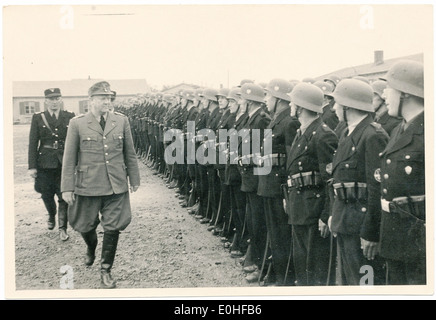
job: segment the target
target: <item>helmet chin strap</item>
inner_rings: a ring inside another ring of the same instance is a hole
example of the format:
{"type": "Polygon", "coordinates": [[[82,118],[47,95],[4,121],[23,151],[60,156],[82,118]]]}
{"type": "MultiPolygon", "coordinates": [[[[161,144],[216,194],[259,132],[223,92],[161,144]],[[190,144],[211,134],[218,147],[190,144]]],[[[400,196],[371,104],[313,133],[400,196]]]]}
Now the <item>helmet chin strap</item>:
{"type": "Polygon", "coordinates": [[[343,118],[346,125],[348,128],[348,121],[347,117],[346,112],[349,108],[345,106],[343,106],[343,118]]]}

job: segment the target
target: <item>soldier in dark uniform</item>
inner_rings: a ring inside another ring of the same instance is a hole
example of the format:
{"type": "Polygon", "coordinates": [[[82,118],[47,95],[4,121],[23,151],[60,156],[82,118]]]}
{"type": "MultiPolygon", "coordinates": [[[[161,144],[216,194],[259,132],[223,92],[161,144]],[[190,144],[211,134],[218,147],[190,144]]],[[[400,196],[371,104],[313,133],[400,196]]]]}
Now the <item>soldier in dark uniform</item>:
{"type": "Polygon", "coordinates": [[[271,130],[263,136],[262,151],[263,158],[258,164],[268,170],[263,174],[259,175],[258,189],[256,194],[263,198],[264,209],[266,220],[267,231],[272,259],[272,273],[275,277],[275,284],[280,285],[287,285],[293,283],[293,275],[289,274],[288,259],[292,242],[291,239],[291,229],[288,223],[288,218],[284,209],[284,196],[282,187],[286,182],[287,178],[286,171],[286,145],[290,146],[300,124],[295,117],[291,117],[290,100],[289,94],[293,88],[292,84],[288,81],[283,79],[273,79],[266,85],[266,95],[265,99],[269,114],[272,119],[267,128],[271,130]]]}
{"type": "Polygon", "coordinates": [[[63,160],[61,189],[63,198],[69,205],[68,215],[71,226],[81,234],[87,246],[85,262],[87,266],[93,265],[95,258],[95,252],[98,242],[96,229],[100,221],[104,231],[101,255],[101,265],[100,272],[102,288],[116,288],[116,283],[111,274],[118,243],[120,231],[124,230],[131,222],[131,213],[129,192],[136,192],[140,184],[139,170],[128,118],[122,114],[109,111],[111,92],[108,82],[104,81],[95,84],[88,90],[90,109],[87,114],[78,116],[71,120],[65,146],[65,156],[63,160]]]}
{"type": "MultiPolygon", "coordinates": [[[[229,198],[231,213],[231,218],[235,227],[235,231],[233,237],[230,248],[230,255],[235,258],[243,256],[246,252],[247,246],[248,246],[247,241],[249,238],[248,232],[245,227],[246,199],[245,193],[241,191],[241,175],[234,160],[237,155],[237,150],[232,150],[232,143],[239,145],[239,140],[240,138],[238,134],[239,130],[243,129],[248,118],[248,114],[245,110],[241,110],[239,105],[240,95],[240,88],[237,87],[230,90],[228,97],[230,114],[227,120],[228,125],[230,126],[228,144],[228,149],[224,152],[227,156],[227,162],[225,170],[225,176],[224,183],[229,187],[229,198]]],[[[228,219],[223,219],[225,223],[229,223],[228,219]]]]}
{"type": "MultiPolygon", "coordinates": [[[[259,176],[254,174],[254,169],[255,157],[260,157],[260,150],[252,150],[254,136],[253,132],[259,130],[258,140],[263,138],[264,132],[272,119],[263,111],[262,104],[264,104],[265,93],[263,88],[253,83],[245,83],[241,88],[241,106],[246,105],[249,118],[245,126],[246,131],[242,137],[239,152],[240,152],[239,167],[242,179],[241,187],[241,191],[245,192],[247,197],[247,210],[246,212],[247,226],[250,236],[250,243],[244,264],[244,271],[250,269],[251,273],[245,278],[249,282],[258,281],[260,273],[266,242],[266,225],[263,198],[257,194],[258,186],[259,176]],[[245,148],[247,148],[252,153],[246,154],[245,148]]],[[[258,141],[259,146],[260,148],[260,141],[258,141]]]]}
{"type": "Polygon", "coordinates": [[[381,179],[382,201],[381,242],[380,255],[387,259],[388,285],[426,285],[426,222],[425,199],[425,162],[424,117],[424,87],[423,64],[418,62],[405,60],[393,65],[386,75],[387,84],[386,95],[387,108],[390,116],[404,118],[403,122],[392,131],[391,138],[385,149],[381,154],[381,179]]]}
{"type": "Polygon", "coordinates": [[[371,86],[362,81],[355,79],[345,79],[338,84],[333,94],[336,102],[335,107],[339,120],[344,121],[347,125],[340,138],[337,151],[334,156],[332,166],[333,184],[335,198],[332,208],[331,229],[337,236],[338,268],[344,275],[337,275],[338,284],[359,285],[361,276],[360,271],[361,267],[365,265],[373,266],[374,284],[382,284],[383,275],[382,266],[383,262],[375,254],[379,245],[380,223],[381,208],[380,203],[380,181],[379,176],[380,166],[379,153],[383,151],[387,143],[388,135],[380,125],[374,122],[372,117],[373,107],[372,103],[373,93],[371,86]]]}
{"type": "Polygon", "coordinates": [[[380,124],[386,132],[390,135],[392,131],[401,121],[401,119],[397,117],[393,117],[389,115],[387,107],[385,101],[383,93],[386,87],[386,81],[380,80],[376,80],[371,85],[374,91],[373,104],[375,112],[374,121],[380,124]]]}
{"type": "Polygon", "coordinates": [[[327,189],[328,181],[331,177],[331,168],[333,156],[338,144],[338,139],[334,133],[322,120],[323,92],[314,85],[301,83],[294,87],[291,96],[292,114],[295,114],[301,123],[300,128],[290,150],[287,167],[288,179],[287,213],[289,214],[289,222],[292,226],[293,254],[293,260],[296,278],[296,286],[315,285],[320,286],[326,284],[329,259],[329,232],[327,224],[330,210],[327,189]]]}
{"type": "Polygon", "coordinates": [[[60,235],[60,239],[64,241],[68,239],[67,228],[68,223],[67,214],[68,205],[63,199],[60,189],[62,165],[64,146],[70,119],[74,117],[74,113],[62,110],[62,99],[59,87],[45,90],[45,103],[46,109],[44,112],[33,114],[29,137],[28,162],[28,167],[30,174],[35,180],[35,189],[41,196],[48,213],[48,229],[51,230],[55,227],[55,220],[56,212],[58,215],[58,226],[60,235]],[[55,202],[55,194],[57,195],[58,201],[58,208],[55,202]]]}

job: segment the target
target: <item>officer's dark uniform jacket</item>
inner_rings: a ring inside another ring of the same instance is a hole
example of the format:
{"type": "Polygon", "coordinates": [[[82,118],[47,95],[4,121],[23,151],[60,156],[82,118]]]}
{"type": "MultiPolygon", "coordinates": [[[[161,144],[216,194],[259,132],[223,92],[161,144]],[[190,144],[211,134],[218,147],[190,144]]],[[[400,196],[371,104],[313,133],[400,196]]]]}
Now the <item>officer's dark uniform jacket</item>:
{"type": "Polygon", "coordinates": [[[332,130],[319,117],[310,124],[302,135],[298,134],[292,145],[287,168],[288,176],[288,191],[287,212],[289,216],[289,223],[295,225],[301,225],[316,224],[320,218],[326,224],[329,217],[329,201],[326,191],[327,182],[331,177],[331,169],[333,156],[338,144],[338,139],[332,130]]]}
{"type": "Polygon", "coordinates": [[[51,130],[47,127],[42,118],[42,113],[37,113],[33,114],[29,138],[28,165],[29,169],[51,169],[60,168],[62,164],[64,150],[64,146],[70,119],[74,117],[74,113],[62,110],[59,110],[59,117],[57,120],[53,119],[48,110],[43,112],[51,130]]]}
{"type": "Polygon", "coordinates": [[[398,126],[401,121],[401,119],[393,117],[389,115],[387,109],[385,112],[380,115],[375,117],[374,121],[380,124],[387,133],[389,135],[391,135],[392,130],[397,126],[398,126]]]}
{"type": "Polygon", "coordinates": [[[419,196],[425,196],[425,170],[424,137],[424,112],[414,118],[404,132],[400,135],[401,125],[395,128],[392,133],[391,139],[385,149],[381,154],[381,180],[382,200],[389,201],[388,208],[384,207],[382,214],[381,233],[381,255],[386,258],[403,261],[412,260],[416,257],[425,254],[425,199],[419,196]],[[401,197],[407,197],[401,202],[391,203],[401,197]]]}
{"type": "Polygon", "coordinates": [[[262,165],[271,165],[271,171],[268,175],[259,175],[258,196],[269,197],[282,198],[283,194],[281,186],[286,183],[287,178],[286,171],[286,143],[290,145],[300,125],[299,121],[290,116],[290,108],[286,108],[274,117],[266,129],[271,129],[271,137],[269,137],[265,134],[264,140],[271,138],[272,140],[272,155],[264,154],[265,150],[262,148],[264,160],[262,165]],[[291,132],[292,137],[288,136],[291,132]]]}
{"type": "Polygon", "coordinates": [[[239,167],[240,172],[242,179],[241,191],[245,192],[257,192],[258,184],[258,180],[259,176],[254,174],[254,162],[252,146],[253,138],[252,129],[260,129],[260,140],[264,135],[264,131],[268,126],[271,120],[268,114],[261,108],[260,108],[248,119],[244,129],[248,129],[244,137],[242,137],[240,146],[239,147],[239,155],[243,155],[243,151],[242,144],[250,142],[250,148],[251,152],[249,160],[249,164],[245,164],[239,167]]]}
{"type": "Polygon", "coordinates": [[[230,185],[239,185],[241,182],[241,175],[238,169],[238,163],[230,162],[233,158],[233,154],[236,158],[238,155],[238,151],[237,149],[240,143],[241,138],[238,134],[239,130],[243,129],[246,123],[249,118],[248,113],[242,114],[236,121],[236,113],[230,115],[229,118],[234,115],[235,118],[232,127],[234,130],[230,133],[228,141],[229,141],[228,147],[228,160],[226,165],[225,174],[225,184],[230,185]],[[232,150],[232,147],[230,143],[231,139],[236,139],[231,137],[234,136],[238,139],[236,147],[236,150],[232,150]]]}
{"type": "Polygon", "coordinates": [[[381,209],[380,198],[380,183],[379,175],[380,161],[379,155],[384,149],[387,143],[388,136],[379,124],[372,122],[372,116],[368,115],[356,127],[351,134],[347,136],[348,128],[344,131],[340,139],[337,151],[334,156],[332,165],[333,185],[335,192],[335,198],[332,211],[332,231],[349,235],[358,235],[367,241],[379,242],[381,209]]]}
{"type": "Polygon", "coordinates": [[[227,149],[227,138],[226,141],[220,142],[220,130],[230,130],[232,127],[234,123],[236,117],[236,113],[232,114],[230,113],[230,109],[225,109],[222,113],[222,115],[219,122],[218,122],[215,134],[216,136],[216,141],[217,145],[216,152],[216,163],[215,168],[219,170],[225,170],[226,163],[220,163],[220,156],[221,154],[224,159],[224,155],[223,151],[227,149]]]}

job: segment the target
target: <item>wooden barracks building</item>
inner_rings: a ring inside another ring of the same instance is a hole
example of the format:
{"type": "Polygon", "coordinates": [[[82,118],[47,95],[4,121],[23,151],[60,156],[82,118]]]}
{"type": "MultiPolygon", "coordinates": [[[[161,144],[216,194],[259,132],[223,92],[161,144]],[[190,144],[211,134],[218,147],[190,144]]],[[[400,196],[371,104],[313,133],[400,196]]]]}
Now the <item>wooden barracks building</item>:
{"type": "MultiPolygon", "coordinates": [[[[68,81],[17,81],[13,82],[13,118],[14,124],[21,123],[30,123],[33,113],[43,111],[44,105],[44,90],[55,87],[60,88],[64,104],[64,109],[73,112],[77,115],[88,111],[87,101],[88,97],[87,93],[89,88],[95,83],[103,79],[76,79],[68,81]]],[[[122,101],[123,100],[136,97],[139,94],[144,94],[150,92],[150,88],[145,79],[128,79],[124,80],[107,80],[110,84],[112,90],[116,91],[116,100],[122,101]]]]}

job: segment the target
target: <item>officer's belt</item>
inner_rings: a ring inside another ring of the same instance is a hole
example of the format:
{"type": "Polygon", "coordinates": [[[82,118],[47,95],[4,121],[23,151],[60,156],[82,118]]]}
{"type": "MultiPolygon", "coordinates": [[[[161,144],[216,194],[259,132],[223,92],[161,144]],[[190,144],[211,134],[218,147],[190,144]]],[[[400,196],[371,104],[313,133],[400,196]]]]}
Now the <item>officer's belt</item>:
{"type": "Polygon", "coordinates": [[[290,188],[294,187],[298,189],[300,189],[306,187],[311,187],[320,186],[322,183],[321,175],[319,172],[313,171],[309,171],[311,172],[303,172],[295,174],[289,177],[288,176],[287,185],[290,188]]]}
{"type": "Polygon", "coordinates": [[[387,213],[398,213],[403,216],[412,217],[421,221],[425,222],[425,195],[419,195],[417,196],[412,196],[408,197],[404,196],[395,198],[391,201],[386,200],[382,198],[381,203],[382,210],[387,213]]]}
{"type": "Polygon", "coordinates": [[[359,182],[348,182],[346,183],[337,183],[333,184],[334,193],[338,200],[346,202],[353,202],[357,200],[367,200],[367,184],[359,182]]]}
{"type": "Polygon", "coordinates": [[[42,145],[43,148],[52,149],[63,149],[63,144],[59,144],[58,142],[55,142],[51,145],[42,145]]]}
{"type": "Polygon", "coordinates": [[[262,167],[263,166],[284,166],[286,163],[286,155],[281,153],[274,153],[276,154],[271,154],[258,158],[256,162],[255,161],[255,165],[262,167]]]}

